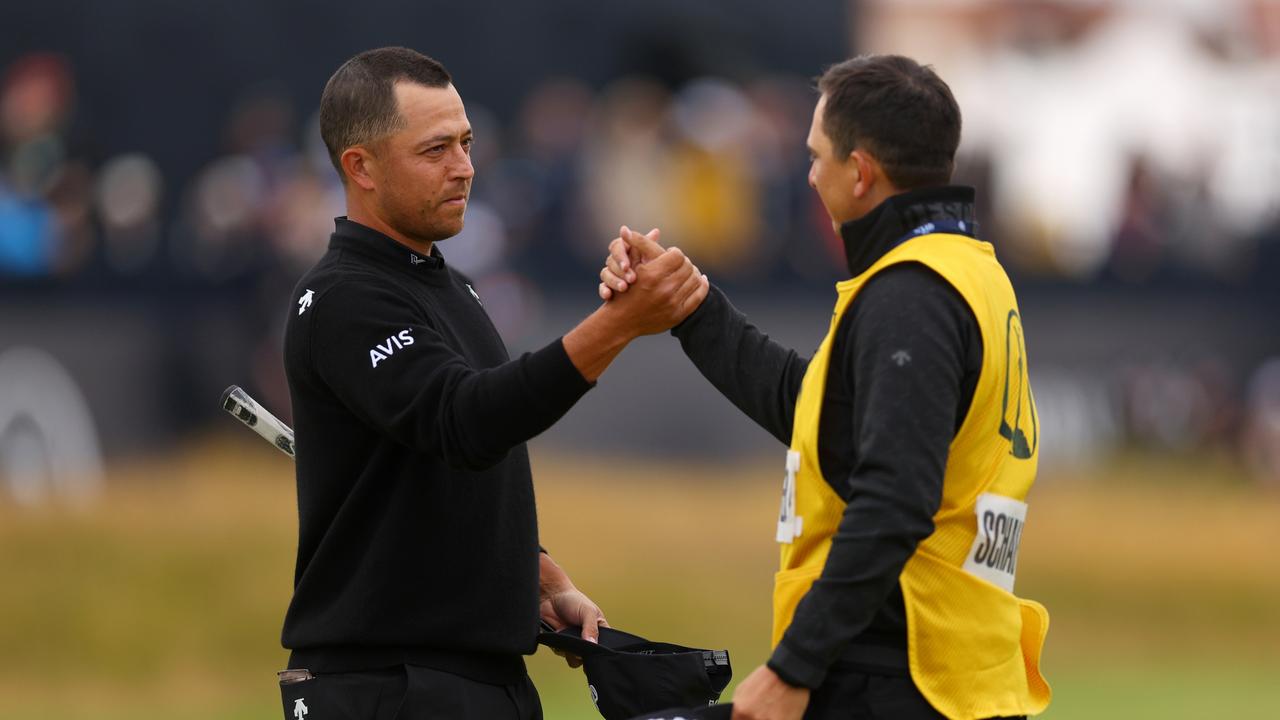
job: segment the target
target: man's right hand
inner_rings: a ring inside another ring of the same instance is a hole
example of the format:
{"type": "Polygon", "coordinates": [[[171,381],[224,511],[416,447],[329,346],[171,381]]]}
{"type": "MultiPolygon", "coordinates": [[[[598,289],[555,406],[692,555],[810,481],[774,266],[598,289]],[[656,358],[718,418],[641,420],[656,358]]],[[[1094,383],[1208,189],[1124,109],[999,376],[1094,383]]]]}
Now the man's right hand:
{"type": "Polygon", "coordinates": [[[607,305],[609,311],[625,314],[625,322],[638,335],[655,334],[669,329],[680,322],[702,303],[709,289],[708,281],[678,247],[665,249],[656,241],[660,233],[656,228],[646,235],[634,232],[623,226],[620,230],[620,237],[610,244],[611,260],[617,246],[625,258],[628,249],[631,257],[627,259],[628,270],[619,270],[633,279],[629,284],[619,278],[625,287],[607,305]],[[620,250],[623,241],[627,250],[620,250]]]}
{"type": "Polygon", "coordinates": [[[699,306],[709,292],[709,282],[678,248],[663,249],[657,242],[658,231],[654,230],[647,236],[632,232],[624,226],[619,234],[628,239],[628,246],[635,254],[633,272],[634,284],[626,293],[607,302],[563,338],[564,347],[572,362],[586,380],[594,382],[624,347],[638,336],[663,332],[681,322],[699,306]]]}

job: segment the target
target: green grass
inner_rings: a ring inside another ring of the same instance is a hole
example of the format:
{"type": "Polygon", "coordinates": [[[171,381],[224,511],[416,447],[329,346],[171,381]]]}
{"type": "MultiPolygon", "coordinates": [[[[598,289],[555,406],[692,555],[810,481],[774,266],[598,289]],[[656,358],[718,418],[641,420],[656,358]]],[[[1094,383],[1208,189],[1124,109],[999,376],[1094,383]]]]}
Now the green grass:
{"type": "Polygon", "coordinates": [[[1160,718],[1164,720],[1210,720],[1218,718],[1280,718],[1280,689],[1276,665],[1254,668],[1215,664],[1198,667],[1195,659],[1180,660],[1169,668],[1137,668],[1127,665],[1114,666],[1101,657],[1098,664],[1089,668],[1081,667],[1062,673],[1054,683],[1055,699],[1049,710],[1040,717],[1052,720],[1074,720],[1114,718],[1160,718]]]}
{"type": "MultiPolygon", "coordinates": [[[[169,457],[115,467],[102,502],[85,511],[53,507],[25,511],[0,499],[0,720],[231,720],[281,717],[273,673],[286,661],[277,639],[292,577],[296,520],[290,463],[249,439],[210,441],[169,457]]],[[[1044,663],[1056,696],[1046,719],[1280,717],[1280,520],[1280,497],[1250,488],[1230,465],[1214,460],[1124,458],[1086,475],[1047,477],[1033,495],[1020,565],[1018,592],[1046,603],[1053,617],[1044,663]]],[[[615,625],[663,640],[730,650],[739,680],[767,657],[770,585],[777,553],[771,526],[776,504],[776,457],[723,464],[665,464],[536,456],[542,541],[615,625]]],[[[582,675],[542,651],[529,662],[550,720],[596,719],[582,675]]]]}
{"type": "MultiPolygon", "coordinates": [[[[1209,667],[1197,670],[1190,664],[1165,671],[1141,670],[1126,666],[1114,667],[1101,662],[1092,669],[1079,669],[1059,674],[1054,680],[1054,701],[1049,710],[1039,717],[1049,720],[1133,720],[1137,718],[1159,718],[1163,720],[1214,720],[1218,718],[1280,718],[1280,690],[1277,686],[1276,668],[1251,670],[1209,667]]],[[[551,718],[570,720],[599,720],[586,696],[585,684],[575,685],[548,681],[540,674],[536,678],[551,718]]]]}

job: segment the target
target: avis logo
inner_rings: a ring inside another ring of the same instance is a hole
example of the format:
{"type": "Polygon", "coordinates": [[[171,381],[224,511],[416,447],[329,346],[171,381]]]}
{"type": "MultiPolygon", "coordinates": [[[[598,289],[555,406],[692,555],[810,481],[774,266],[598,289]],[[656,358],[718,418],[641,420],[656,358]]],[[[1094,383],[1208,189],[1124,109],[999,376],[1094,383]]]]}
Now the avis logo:
{"type": "Polygon", "coordinates": [[[380,343],[368,351],[371,362],[371,367],[376,368],[379,362],[386,360],[398,350],[413,345],[414,341],[410,329],[405,329],[394,335],[387,338],[385,344],[380,343]]]}

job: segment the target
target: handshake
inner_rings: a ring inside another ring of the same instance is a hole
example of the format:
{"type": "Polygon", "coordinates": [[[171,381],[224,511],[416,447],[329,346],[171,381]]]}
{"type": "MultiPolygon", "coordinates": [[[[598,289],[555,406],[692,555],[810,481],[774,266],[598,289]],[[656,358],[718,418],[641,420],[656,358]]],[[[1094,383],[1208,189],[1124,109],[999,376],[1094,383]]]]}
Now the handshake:
{"type": "Polygon", "coordinates": [[[703,302],[709,290],[709,281],[678,248],[664,249],[657,241],[660,232],[656,229],[647,234],[636,233],[623,225],[617,238],[610,243],[608,256],[600,275],[599,292],[604,304],[563,337],[563,346],[572,363],[587,381],[595,382],[626,345],[639,336],[663,332],[682,322],[703,302]]]}
{"type": "Polygon", "coordinates": [[[678,247],[664,248],[657,242],[661,231],[654,229],[645,235],[621,226],[619,236],[609,244],[609,253],[600,274],[599,296],[607,303],[602,310],[613,313],[615,318],[635,336],[659,333],[669,329],[682,321],[700,305],[709,291],[709,281],[678,247]]]}

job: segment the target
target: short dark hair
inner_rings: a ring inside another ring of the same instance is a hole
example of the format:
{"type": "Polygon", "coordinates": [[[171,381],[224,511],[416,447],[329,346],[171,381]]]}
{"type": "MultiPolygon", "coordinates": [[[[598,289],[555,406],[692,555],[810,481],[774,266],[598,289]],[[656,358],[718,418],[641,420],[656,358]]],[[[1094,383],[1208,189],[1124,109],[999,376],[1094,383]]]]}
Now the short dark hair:
{"type": "Polygon", "coordinates": [[[838,157],[846,157],[855,149],[864,149],[879,161],[890,181],[898,188],[909,189],[949,183],[961,132],[961,113],[949,87],[932,69],[906,57],[895,55],[862,55],[829,67],[817,80],[817,89],[827,98],[821,127],[832,142],[838,157]]]}
{"type": "Polygon", "coordinates": [[[332,163],[345,183],[346,178],[341,166],[341,154],[350,147],[371,142],[398,129],[402,121],[397,105],[394,88],[398,81],[408,81],[429,87],[442,88],[451,84],[451,76],[441,63],[414,50],[403,47],[383,47],[363,52],[349,59],[330,77],[323,91],[320,104],[320,131],[332,163]]]}

